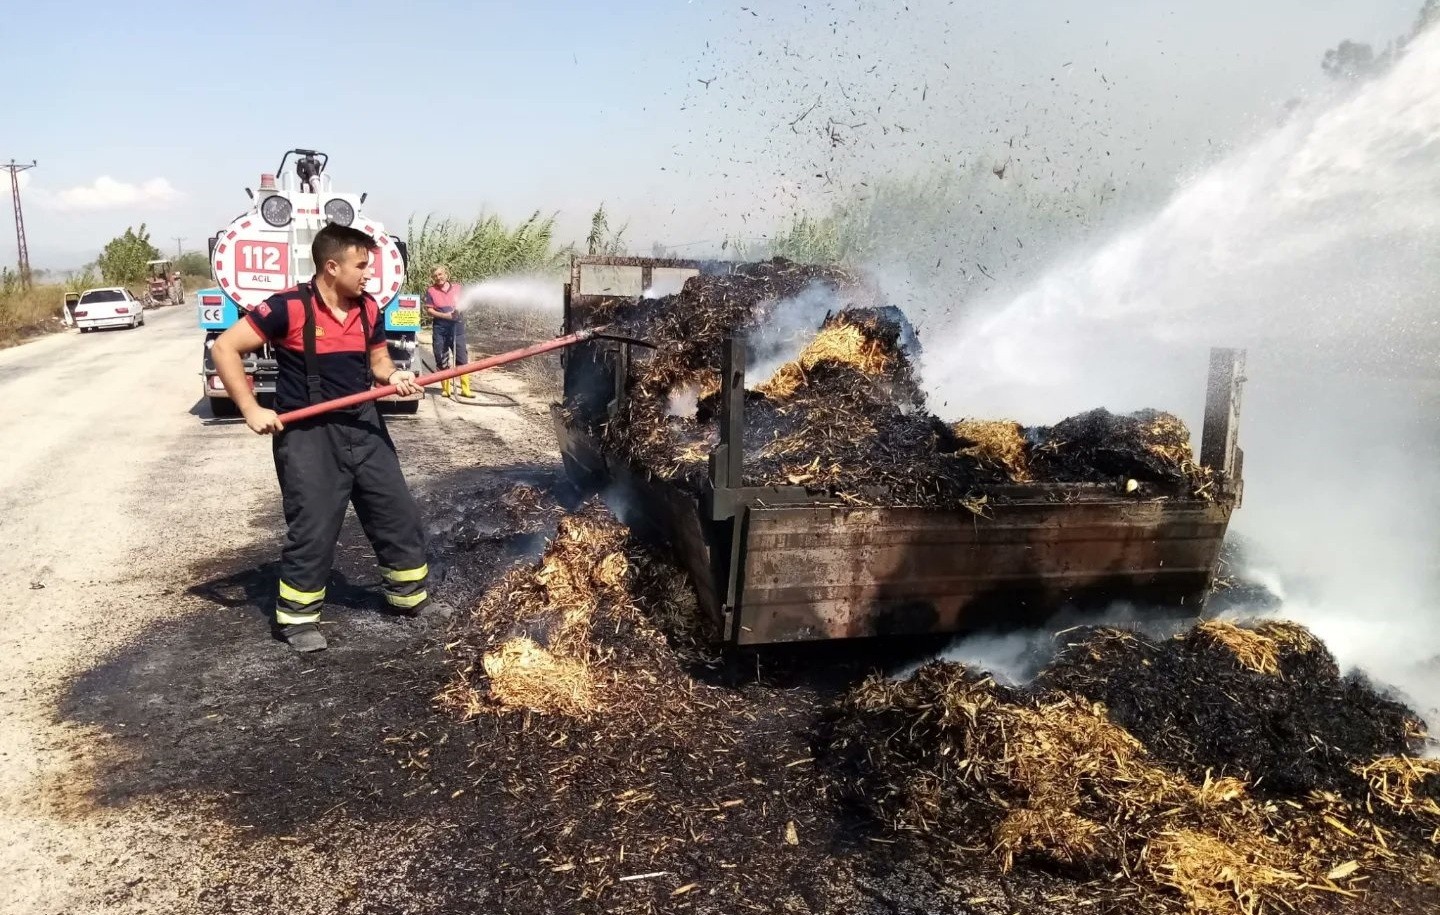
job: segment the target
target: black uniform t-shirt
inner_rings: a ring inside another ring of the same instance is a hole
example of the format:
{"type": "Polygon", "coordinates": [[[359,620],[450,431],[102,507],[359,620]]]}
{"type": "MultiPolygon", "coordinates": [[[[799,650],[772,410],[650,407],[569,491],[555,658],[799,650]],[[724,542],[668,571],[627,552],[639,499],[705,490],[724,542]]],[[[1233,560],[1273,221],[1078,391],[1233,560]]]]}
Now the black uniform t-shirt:
{"type": "MultiPolygon", "coordinates": [[[[374,384],[369,365],[369,352],[387,345],[378,305],[371,295],[363,293],[356,305],[348,310],[342,321],[337,321],[317,294],[313,299],[316,328],[315,347],[322,398],[327,400],[368,391],[374,384]],[[370,334],[366,341],[361,320],[361,307],[369,318],[370,334]]],[[[276,411],[283,412],[310,405],[304,357],[304,327],[307,297],[311,296],[311,285],[307,283],[272,296],[245,317],[252,327],[274,345],[278,366],[276,393],[276,411]]]]}

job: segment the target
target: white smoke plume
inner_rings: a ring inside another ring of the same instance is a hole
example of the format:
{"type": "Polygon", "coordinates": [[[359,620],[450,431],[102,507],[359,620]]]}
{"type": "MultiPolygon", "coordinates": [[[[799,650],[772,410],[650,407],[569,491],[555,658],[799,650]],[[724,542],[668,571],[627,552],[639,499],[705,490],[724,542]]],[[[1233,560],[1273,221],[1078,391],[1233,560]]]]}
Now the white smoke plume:
{"type": "Polygon", "coordinates": [[[796,295],[779,302],[766,322],[749,338],[748,345],[747,386],[752,387],[771,378],[782,365],[797,358],[806,345],[814,338],[828,313],[842,309],[845,305],[836,296],[832,288],[822,283],[815,282],[809,284],[796,295]]]}
{"type": "Polygon", "coordinates": [[[1181,618],[1159,618],[1151,611],[1118,602],[1102,614],[1063,611],[1042,630],[1024,630],[1000,633],[984,632],[959,637],[935,657],[912,663],[891,674],[894,679],[906,679],[922,666],[933,660],[951,661],[985,671],[1003,685],[1023,685],[1031,681],[1053,658],[1060,641],[1056,638],[1074,626],[1105,627],[1127,630],[1153,638],[1167,638],[1180,632],[1189,624],[1181,618]]]}
{"type": "Polygon", "coordinates": [[[1440,581],[1435,560],[1440,518],[1440,325],[1435,318],[1440,272],[1435,256],[1440,234],[1440,29],[1418,37],[1390,70],[1326,105],[1295,111],[1284,125],[1190,179],[1154,216],[1058,263],[1028,290],[1007,299],[967,304],[944,336],[931,329],[924,372],[934,403],[958,415],[1002,415],[1041,424],[1096,406],[1122,411],[1151,406],[1179,413],[1198,435],[1209,346],[1241,346],[1250,350],[1241,426],[1247,489],[1231,527],[1257,541],[1271,558],[1285,598],[1282,614],[1314,628],[1342,663],[1400,690],[1435,726],[1440,705],[1440,581]]]}
{"type": "Polygon", "coordinates": [[[697,414],[700,390],[699,386],[693,385],[683,385],[671,392],[667,400],[666,415],[671,417],[692,418],[697,414]]]}

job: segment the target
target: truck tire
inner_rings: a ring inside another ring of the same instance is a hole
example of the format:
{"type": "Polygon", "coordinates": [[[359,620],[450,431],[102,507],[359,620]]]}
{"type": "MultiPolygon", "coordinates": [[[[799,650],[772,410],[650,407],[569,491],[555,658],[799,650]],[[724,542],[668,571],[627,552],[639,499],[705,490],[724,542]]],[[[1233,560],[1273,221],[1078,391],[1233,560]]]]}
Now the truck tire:
{"type": "Polygon", "coordinates": [[[225,397],[208,397],[209,404],[213,418],[234,418],[240,416],[239,408],[233,400],[225,397]]]}

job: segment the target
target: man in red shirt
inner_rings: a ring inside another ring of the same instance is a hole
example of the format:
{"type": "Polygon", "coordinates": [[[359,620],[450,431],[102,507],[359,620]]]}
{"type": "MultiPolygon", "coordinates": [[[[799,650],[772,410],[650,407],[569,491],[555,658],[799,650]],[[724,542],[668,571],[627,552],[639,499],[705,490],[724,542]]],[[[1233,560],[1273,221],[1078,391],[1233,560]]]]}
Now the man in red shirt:
{"type": "Polygon", "coordinates": [[[363,289],[371,274],[370,257],[376,241],[357,229],[330,224],[316,234],[311,249],[317,272],[311,281],[271,297],[219,336],[210,350],[219,376],[253,432],[274,435],[273,452],[288,530],[282,553],[275,619],[278,636],[302,653],[327,647],[319,623],[334,552],[347,504],[351,503],[380,564],[385,598],[391,607],[404,615],[417,616],[433,603],[427,591],[428,568],[419,509],[404,480],[395,447],[374,401],[283,426],[275,411],[260,406],[247,384],[241,356],[272,341],[278,365],[275,406],[281,412],[368,390],[376,383],[394,384],[401,394],[418,393],[413,372],[397,371],[389,355],[377,302],[363,289]]]}
{"type": "MultiPolygon", "coordinates": [[[[438,264],[432,271],[432,284],[426,291],[423,298],[426,313],[432,318],[432,347],[438,370],[450,368],[454,359],[454,365],[462,365],[468,361],[468,352],[464,330],[464,320],[459,310],[460,287],[450,282],[448,267],[438,264]]],[[[459,377],[460,395],[467,398],[471,396],[468,374],[459,377]]],[[[451,396],[450,380],[442,380],[442,396],[451,396]]]]}

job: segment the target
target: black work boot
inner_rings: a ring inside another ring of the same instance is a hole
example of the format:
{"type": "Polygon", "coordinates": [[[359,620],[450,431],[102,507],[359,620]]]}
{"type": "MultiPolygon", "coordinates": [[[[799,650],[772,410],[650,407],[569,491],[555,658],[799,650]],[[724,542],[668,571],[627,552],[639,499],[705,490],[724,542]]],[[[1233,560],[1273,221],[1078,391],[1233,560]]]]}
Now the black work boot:
{"type": "Polygon", "coordinates": [[[303,653],[317,652],[327,649],[327,642],[317,623],[303,623],[298,624],[279,626],[279,632],[280,638],[287,642],[296,652],[303,653]]]}

